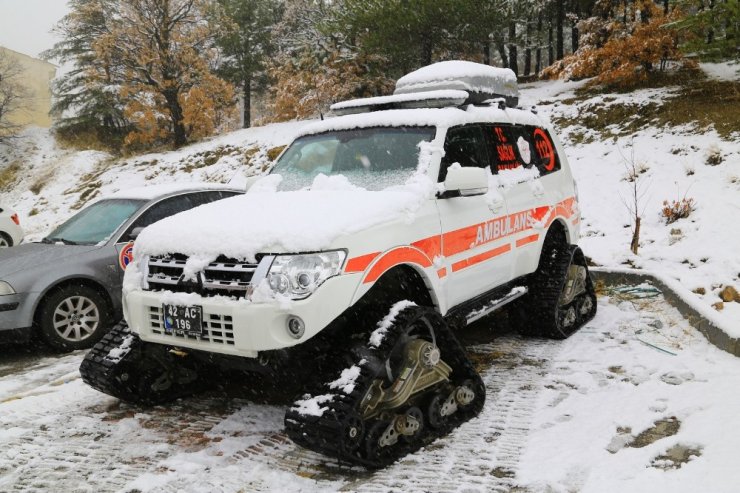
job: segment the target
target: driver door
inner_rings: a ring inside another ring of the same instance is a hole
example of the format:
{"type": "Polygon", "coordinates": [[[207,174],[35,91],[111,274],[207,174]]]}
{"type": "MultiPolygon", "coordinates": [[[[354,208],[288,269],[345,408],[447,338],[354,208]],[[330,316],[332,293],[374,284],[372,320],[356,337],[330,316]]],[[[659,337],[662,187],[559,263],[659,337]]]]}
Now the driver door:
{"type": "MultiPolygon", "coordinates": [[[[506,219],[506,203],[489,194],[473,196],[462,196],[437,199],[442,231],[442,251],[446,273],[445,289],[449,308],[477,296],[506,281],[509,272],[505,265],[509,260],[510,245],[508,239],[501,232],[501,222],[496,219],[506,219]]],[[[444,182],[449,166],[477,167],[490,169],[487,141],[480,124],[449,128],[444,144],[445,154],[441,162],[439,181],[444,182]]]]}

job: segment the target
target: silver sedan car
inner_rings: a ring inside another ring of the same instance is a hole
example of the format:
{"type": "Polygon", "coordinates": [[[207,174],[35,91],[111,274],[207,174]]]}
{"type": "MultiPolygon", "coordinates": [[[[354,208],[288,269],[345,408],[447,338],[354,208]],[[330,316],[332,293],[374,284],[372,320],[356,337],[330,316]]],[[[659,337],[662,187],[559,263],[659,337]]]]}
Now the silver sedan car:
{"type": "Polygon", "coordinates": [[[121,318],[121,288],[125,268],[133,259],[133,241],[144,227],[171,215],[243,192],[223,185],[189,184],[148,187],[121,192],[90,205],[59,226],[43,240],[0,250],[0,342],[25,342],[35,333],[52,347],[62,351],[89,348],[102,337],[112,324],[121,318]]]}

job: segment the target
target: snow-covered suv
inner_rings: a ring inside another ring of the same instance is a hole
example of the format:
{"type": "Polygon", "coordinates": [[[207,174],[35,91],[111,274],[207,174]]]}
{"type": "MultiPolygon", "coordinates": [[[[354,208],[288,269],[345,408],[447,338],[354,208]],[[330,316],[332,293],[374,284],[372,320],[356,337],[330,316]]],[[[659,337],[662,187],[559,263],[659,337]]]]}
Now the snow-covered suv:
{"type": "Polygon", "coordinates": [[[297,443],[347,462],[379,467],[419,447],[476,415],[483,406],[486,389],[451,330],[472,322],[513,301],[513,321],[525,333],[565,338],[595,315],[596,303],[584,256],[578,248],[579,214],[576,188],[565,155],[551,127],[533,111],[517,108],[518,90],[512,71],[466,62],[444,62],[425,67],[398,80],[395,95],[337,103],[332,108],[338,116],[308,125],[282,154],[270,174],[253,184],[247,194],[170,217],[143,231],[135,246],[135,261],[125,273],[123,302],[125,319],[88,354],[80,369],[85,382],[102,391],[128,401],[155,403],[194,392],[221,370],[267,373],[303,381],[305,394],[288,409],[285,420],[286,432],[297,443]]]}

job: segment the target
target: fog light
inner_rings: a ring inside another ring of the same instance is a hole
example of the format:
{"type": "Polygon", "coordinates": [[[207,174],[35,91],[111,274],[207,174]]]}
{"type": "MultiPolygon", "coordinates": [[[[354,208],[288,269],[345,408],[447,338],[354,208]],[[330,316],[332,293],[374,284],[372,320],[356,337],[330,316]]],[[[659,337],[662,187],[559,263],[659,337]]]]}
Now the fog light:
{"type": "Polygon", "coordinates": [[[305,331],[305,324],[301,318],[294,316],[290,316],[287,321],[287,328],[289,335],[295,339],[300,339],[304,335],[305,331]]]}

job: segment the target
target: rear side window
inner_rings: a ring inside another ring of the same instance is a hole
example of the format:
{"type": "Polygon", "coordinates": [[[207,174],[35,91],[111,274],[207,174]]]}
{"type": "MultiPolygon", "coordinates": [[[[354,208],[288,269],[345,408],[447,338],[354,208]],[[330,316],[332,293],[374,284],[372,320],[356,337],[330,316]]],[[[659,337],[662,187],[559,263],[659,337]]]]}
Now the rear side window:
{"type": "Polygon", "coordinates": [[[541,177],[560,169],[560,165],[553,141],[547,131],[539,127],[523,125],[492,125],[487,133],[491,141],[491,149],[495,170],[513,169],[521,166],[527,168],[535,166],[539,169],[541,177]]]}
{"type": "Polygon", "coordinates": [[[215,190],[213,191],[207,191],[194,193],[189,195],[189,199],[191,203],[192,207],[195,207],[226,198],[241,194],[241,192],[215,190]]]}
{"type": "Polygon", "coordinates": [[[489,160],[483,127],[478,125],[450,128],[447,132],[444,147],[445,154],[441,161],[439,181],[441,182],[445,180],[448,167],[454,163],[458,163],[464,167],[475,167],[484,168],[489,166],[489,160]]]}

